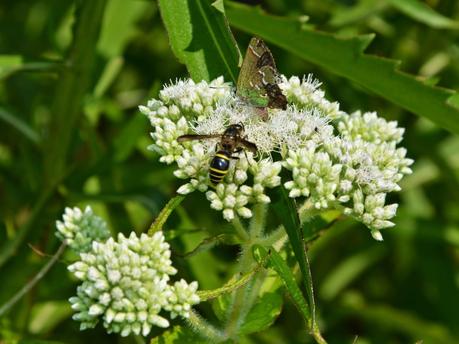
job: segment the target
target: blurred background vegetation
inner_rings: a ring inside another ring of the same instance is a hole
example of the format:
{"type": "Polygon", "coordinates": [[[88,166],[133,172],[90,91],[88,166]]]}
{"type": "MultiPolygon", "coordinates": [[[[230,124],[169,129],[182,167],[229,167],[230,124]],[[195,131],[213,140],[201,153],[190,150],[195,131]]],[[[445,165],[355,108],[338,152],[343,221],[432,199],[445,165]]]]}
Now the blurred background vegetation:
{"type": "MultiPolygon", "coordinates": [[[[172,53],[156,2],[136,0],[82,1],[43,0],[7,0],[0,3],[0,302],[4,303],[42,267],[60,244],[54,235],[54,223],[66,206],[87,205],[109,220],[112,232],[145,231],[180,183],[172,174],[173,167],[159,164],[156,155],[145,148],[151,143],[148,120],[136,110],[138,105],[157,95],[162,84],[187,76],[187,72],[172,53]],[[72,31],[78,18],[83,24],[80,31],[72,31]]],[[[404,144],[415,161],[414,174],[403,180],[401,193],[392,199],[401,204],[394,229],[384,231],[384,243],[375,242],[363,226],[351,220],[340,221],[312,245],[310,253],[322,335],[331,343],[378,343],[459,343],[459,138],[424,119],[406,111],[346,79],[322,69],[270,44],[280,72],[288,76],[312,73],[321,81],[329,99],[339,101],[344,111],[376,111],[385,118],[398,121],[406,130],[404,144]]],[[[459,88],[459,3],[454,0],[430,0],[425,2],[434,12],[413,5],[413,1],[372,0],[246,1],[241,2],[261,5],[269,13],[285,16],[308,15],[315,28],[344,36],[367,33],[377,33],[366,53],[402,60],[401,69],[433,84],[452,89],[459,88]]],[[[64,262],[59,262],[48,275],[0,321],[0,343],[38,343],[45,341],[68,343],[134,343],[136,339],[104,334],[102,327],[79,333],[78,324],[72,320],[67,299],[74,294],[75,282],[68,275],[64,262]]],[[[228,226],[212,209],[202,193],[187,196],[168,223],[168,231],[175,253],[188,252],[205,238],[228,226]],[[176,231],[187,232],[174,238],[176,231]]],[[[237,258],[236,247],[220,246],[185,260],[176,255],[176,264],[185,278],[198,280],[202,289],[216,288],[226,281],[237,258]]],[[[251,336],[250,343],[309,343],[299,316],[288,299],[282,313],[271,329],[251,336]]],[[[233,32],[243,52],[251,36],[234,28],[233,32]]],[[[199,309],[204,315],[210,311],[206,305],[199,309]]]]}

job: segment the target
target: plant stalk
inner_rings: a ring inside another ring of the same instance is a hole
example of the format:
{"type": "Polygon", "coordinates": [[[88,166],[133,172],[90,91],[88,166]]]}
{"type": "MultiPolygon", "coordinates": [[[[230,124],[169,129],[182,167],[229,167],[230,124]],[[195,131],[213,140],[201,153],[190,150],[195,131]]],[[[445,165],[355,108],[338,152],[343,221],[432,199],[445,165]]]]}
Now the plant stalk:
{"type": "Polygon", "coordinates": [[[190,315],[187,321],[191,328],[197,333],[208,339],[213,343],[217,343],[226,340],[226,336],[221,331],[210,324],[206,321],[193,309],[190,310],[190,315]]]}
{"type": "Polygon", "coordinates": [[[58,82],[51,111],[51,118],[48,129],[47,139],[44,143],[45,153],[44,159],[45,165],[45,182],[48,187],[65,175],[65,170],[67,155],[71,140],[75,132],[75,125],[79,116],[82,112],[83,100],[90,83],[91,71],[94,59],[97,42],[107,0],[87,0],[79,2],[77,18],[73,33],[74,39],[58,82]]]}

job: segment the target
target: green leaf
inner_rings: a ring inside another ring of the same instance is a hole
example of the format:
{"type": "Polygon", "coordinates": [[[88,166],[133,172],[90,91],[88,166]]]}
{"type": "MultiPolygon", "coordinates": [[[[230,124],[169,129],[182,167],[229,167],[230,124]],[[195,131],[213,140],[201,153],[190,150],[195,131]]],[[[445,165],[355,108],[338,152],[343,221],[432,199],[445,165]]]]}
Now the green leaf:
{"type": "Polygon", "coordinates": [[[190,329],[185,327],[180,326],[176,326],[171,329],[165,332],[161,335],[152,339],[149,344],[195,344],[208,343],[204,339],[200,337],[196,334],[190,329]]]}
{"type": "Polygon", "coordinates": [[[311,318],[312,324],[315,324],[315,305],[313,293],[312,278],[309,263],[306,252],[302,235],[302,231],[295,201],[289,197],[287,192],[283,186],[279,186],[277,190],[280,197],[278,201],[274,203],[274,210],[278,217],[281,221],[287,233],[297,261],[303,276],[308,295],[310,310],[311,308],[311,318]]]}
{"type": "Polygon", "coordinates": [[[293,302],[303,317],[308,327],[311,327],[311,320],[309,307],[298,285],[292,272],[286,262],[272,246],[269,250],[259,245],[254,245],[253,250],[253,256],[259,263],[266,261],[268,267],[272,268],[278,274],[291,297],[293,302]]]}
{"type": "Polygon", "coordinates": [[[248,334],[261,331],[266,329],[272,325],[279,315],[281,313],[283,301],[282,296],[277,292],[270,292],[262,295],[248,313],[244,320],[244,322],[241,326],[239,330],[239,334],[248,334]]]}
{"type": "Polygon", "coordinates": [[[223,10],[223,2],[219,0],[212,3],[206,0],[159,0],[161,15],[169,35],[169,40],[174,53],[180,61],[186,65],[192,79],[196,81],[213,79],[223,74],[226,79],[236,83],[239,62],[241,57],[238,48],[230,31],[223,10]]]}
{"type": "Polygon", "coordinates": [[[459,22],[456,21],[442,15],[437,12],[425,3],[418,0],[387,0],[391,5],[408,16],[416,20],[434,28],[441,29],[459,29],[459,22]]]}
{"type": "Polygon", "coordinates": [[[399,62],[362,53],[375,36],[371,35],[344,38],[305,27],[301,21],[293,18],[285,18],[268,15],[258,9],[247,6],[228,2],[227,15],[232,25],[237,28],[257,35],[268,41],[281,47],[292,53],[332,72],[345,77],[359,84],[386,99],[420,116],[425,117],[442,127],[455,133],[459,133],[459,107],[456,102],[451,101],[456,91],[436,87],[425,84],[414,77],[397,69],[399,62]]]}

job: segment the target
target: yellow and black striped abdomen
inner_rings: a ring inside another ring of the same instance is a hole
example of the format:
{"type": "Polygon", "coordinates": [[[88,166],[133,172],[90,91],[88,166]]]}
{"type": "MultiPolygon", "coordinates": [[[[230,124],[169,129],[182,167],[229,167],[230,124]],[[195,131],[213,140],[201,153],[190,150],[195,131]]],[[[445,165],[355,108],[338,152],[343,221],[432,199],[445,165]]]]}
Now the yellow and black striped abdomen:
{"type": "Polygon", "coordinates": [[[221,181],[228,172],[230,163],[231,155],[228,151],[220,150],[215,155],[211,161],[209,171],[209,177],[212,184],[216,185],[221,182],[221,181]]]}

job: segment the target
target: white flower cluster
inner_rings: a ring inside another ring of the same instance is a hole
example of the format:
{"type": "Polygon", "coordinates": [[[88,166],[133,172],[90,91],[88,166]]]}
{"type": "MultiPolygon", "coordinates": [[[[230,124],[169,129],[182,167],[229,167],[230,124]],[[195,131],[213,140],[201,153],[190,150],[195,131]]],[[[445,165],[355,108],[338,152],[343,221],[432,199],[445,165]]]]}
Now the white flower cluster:
{"type": "Polygon", "coordinates": [[[197,282],[188,283],[182,279],[174,284],[170,284],[170,275],[176,274],[176,269],[171,265],[169,244],[164,240],[163,232],[156,232],[152,237],[142,233],[139,238],[133,231],[129,237],[125,237],[120,233],[116,241],[112,238],[108,239],[105,243],[93,242],[91,252],[80,254],[80,260],[69,266],[69,270],[83,283],[77,288],[77,296],[70,298],[71,306],[76,312],[72,318],[81,322],[80,329],[93,328],[101,318],[104,326],[109,332],[115,332],[127,337],[130,333],[148,335],[153,326],[168,327],[170,322],[160,312],[168,311],[173,319],[177,315],[188,317],[192,305],[199,303],[199,297],[196,293],[198,286],[197,282]]]}
{"type": "Polygon", "coordinates": [[[88,205],[83,212],[78,207],[72,208],[67,207],[63,216],[63,221],[56,221],[56,234],[61,240],[65,240],[70,247],[77,253],[90,251],[92,242],[96,240],[103,241],[110,237],[110,232],[105,221],[101,218],[93,213],[92,209],[88,205]]]}
{"type": "Polygon", "coordinates": [[[281,184],[280,174],[282,167],[292,172],[289,180],[284,181],[284,185],[292,198],[304,197],[318,209],[337,208],[361,221],[371,229],[374,237],[381,240],[379,230],[394,225],[390,220],[395,215],[397,204],[385,205],[387,193],[400,190],[398,183],[404,175],[411,173],[412,160],[407,158],[405,149],[396,147],[402,138],[404,130],[397,127],[397,121],[389,122],[373,113],[356,112],[350,115],[339,109],[339,104],[326,100],[318,82],[309,76],[301,80],[297,77],[281,78],[280,86],[289,103],[286,110],[255,108],[237,97],[234,90],[221,77],[211,82],[180,81],[162,90],[158,100],[152,100],[145,106],[140,106],[140,111],[148,116],[154,129],[152,136],[155,143],[150,147],[161,155],[160,160],[169,164],[176,161],[178,168],[173,174],[188,181],[177,190],[183,194],[198,190],[205,193],[213,209],[221,211],[225,219],[232,220],[235,216],[252,217],[249,203],[270,203],[266,190],[281,184]],[[209,163],[218,147],[219,139],[177,143],[177,137],[186,134],[222,134],[229,124],[243,123],[245,130],[246,139],[256,144],[258,149],[256,156],[249,152],[238,153],[239,160],[232,161],[230,169],[223,181],[213,190],[209,190],[209,163]]]}

